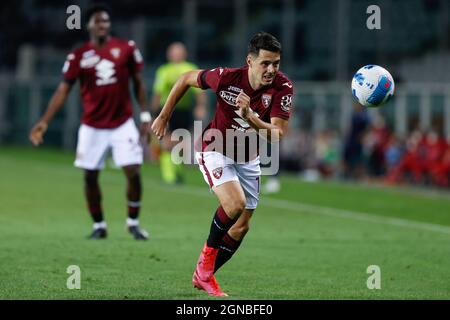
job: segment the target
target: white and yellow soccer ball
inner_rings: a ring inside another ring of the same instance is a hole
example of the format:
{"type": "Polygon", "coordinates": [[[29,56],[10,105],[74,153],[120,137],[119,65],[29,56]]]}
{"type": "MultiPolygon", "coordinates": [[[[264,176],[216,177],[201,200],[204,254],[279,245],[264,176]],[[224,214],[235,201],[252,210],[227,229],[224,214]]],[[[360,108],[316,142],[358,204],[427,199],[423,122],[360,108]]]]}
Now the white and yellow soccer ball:
{"type": "Polygon", "coordinates": [[[353,77],[352,82],[352,93],[355,99],[362,105],[368,107],[378,107],[386,103],[394,94],[395,84],[391,75],[385,68],[375,65],[366,65],[357,71],[353,77]]]}

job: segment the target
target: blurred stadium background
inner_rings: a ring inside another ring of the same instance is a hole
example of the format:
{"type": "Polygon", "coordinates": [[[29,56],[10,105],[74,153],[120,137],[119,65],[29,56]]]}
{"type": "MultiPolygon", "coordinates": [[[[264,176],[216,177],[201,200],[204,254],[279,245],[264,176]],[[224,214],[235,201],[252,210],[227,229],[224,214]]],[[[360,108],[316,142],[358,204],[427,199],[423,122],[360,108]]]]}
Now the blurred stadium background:
{"type": "MultiPolygon", "coordinates": [[[[295,113],[291,123],[291,133],[281,148],[283,169],[303,173],[312,180],[320,176],[365,178],[384,176],[400,165],[403,156],[416,147],[419,165],[406,163],[393,174],[389,182],[399,182],[403,173],[413,172],[411,181],[448,187],[448,180],[429,177],[430,163],[434,161],[449,167],[450,157],[447,151],[450,140],[450,27],[450,3],[445,0],[380,0],[375,3],[381,7],[381,30],[368,30],[366,9],[373,2],[364,0],[317,1],[301,0],[235,0],[113,1],[107,1],[113,10],[113,34],[135,40],[142,51],[146,64],[144,74],[150,95],[156,67],[165,61],[165,50],[172,41],[183,41],[189,50],[189,59],[202,68],[243,65],[247,41],[252,34],[260,30],[265,30],[274,34],[283,42],[282,70],[296,82],[295,113]],[[381,109],[368,111],[370,117],[358,138],[363,146],[361,153],[363,168],[345,168],[344,148],[356,138],[350,136],[354,107],[349,87],[352,74],[365,64],[378,64],[389,70],[396,81],[395,99],[381,109]]],[[[66,9],[73,1],[53,1],[23,0],[12,5],[6,2],[1,4],[0,61],[0,144],[28,144],[28,130],[43,111],[56,85],[61,78],[60,71],[66,55],[74,47],[87,39],[85,30],[68,30],[65,26],[67,16],[66,9]]],[[[73,89],[69,102],[51,125],[46,137],[46,144],[70,150],[74,150],[81,108],[78,91],[73,89]]],[[[91,1],[77,1],[81,9],[88,7],[91,1]]]]}
{"type": "MultiPolygon", "coordinates": [[[[144,75],[150,96],[156,68],[165,61],[167,46],[174,41],[183,41],[189,49],[189,59],[202,68],[243,65],[248,38],[263,29],[278,36],[283,46],[281,70],[294,80],[296,88],[295,107],[290,131],[281,148],[281,168],[294,174],[281,175],[282,192],[263,196],[248,237],[235,258],[217,275],[222,288],[236,299],[449,299],[450,198],[448,192],[448,170],[450,159],[450,2],[446,0],[174,0],[166,1],[110,0],[113,35],[136,40],[145,60],[144,75]],[[366,64],[378,64],[389,70],[396,81],[396,92],[393,100],[381,108],[359,112],[352,99],[350,85],[353,73],[366,64]],[[375,264],[382,268],[382,290],[368,290],[366,268],[375,264]],[[374,3],[381,7],[381,30],[368,30],[366,8],[374,3]],[[358,181],[408,182],[427,186],[417,188],[364,184],[358,181]],[[342,183],[345,178],[356,179],[358,183],[342,183]],[[347,145],[350,157],[343,157],[347,145]]],[[[66,29],[66,8],[73,3],[87,9],[91,1],[20,0],[0,3],[0,299],[204,299],[206,295],[191,288],[191,275],[216,203],[197,169],[189,170],[184,186],[166,186],[159,182],[159,169],[151,163],[142,167],[144,189],[142,223],[150,232],[150,241],[136,244],[123,229],[125,214],[124,182],[122,173],[108,166],[102,174],[105,214],[111,237],[103,242],[88,242],[84,237],[90,229],[89,216],[84,204],[81,172],[72,165],[81,110],[78,88],[72,91],[69,101],[50,124],[43,149],[32,149],[28,140],[29,129],[43,112],[56,85],[61,79],[61,71],[67,52],[87,39],[86,31],[66,29]],[[82,290],[68,290],[66,267],[75,264],[82,269],[82,290]]],[[[214,104],[210,94],[209,107],[212,115],[214,104]]]]}

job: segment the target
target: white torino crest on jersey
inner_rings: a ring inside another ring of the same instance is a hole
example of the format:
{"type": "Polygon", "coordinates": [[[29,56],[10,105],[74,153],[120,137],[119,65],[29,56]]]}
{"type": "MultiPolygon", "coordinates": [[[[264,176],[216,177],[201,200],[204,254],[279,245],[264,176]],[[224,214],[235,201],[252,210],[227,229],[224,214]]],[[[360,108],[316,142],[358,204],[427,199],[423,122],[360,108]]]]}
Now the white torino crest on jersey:
{"type": "Polygon", "coordinates": [[[121,48],[112,48],[110,51],[112,56],[116,59],[118,59],[120,55],[121,50],[119,49],[121,48]]]}
{"type": "Polygon", "coordinates": [[[270,94],[263,94],[262,97],[262,103],[264,107],[264,108],[268,108],[270,105],[272,99],[272,95],[270,94]]]}
{"type": "Polygon", "coordinates": [[[105,85],[112,84],[117,82],[117,78],[112,76],[114,76],[116,72],[114,68],[115,64],[112,62],[106,59],[102,59],[95,67],[96,71],[96,75],[99,79],[96,80],[96,84],[99,86],[105,85]]]}

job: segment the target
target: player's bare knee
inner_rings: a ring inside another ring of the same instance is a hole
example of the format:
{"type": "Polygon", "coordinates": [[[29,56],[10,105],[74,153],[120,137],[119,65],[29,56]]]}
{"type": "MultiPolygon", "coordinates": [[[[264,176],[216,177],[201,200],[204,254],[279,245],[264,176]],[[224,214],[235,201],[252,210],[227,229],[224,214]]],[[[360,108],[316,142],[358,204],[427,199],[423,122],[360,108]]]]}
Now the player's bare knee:
{"type": "Polygon", "coordinates": [[[244,211],[246,203],[245,199],[236,199],[223,206],[223,207],[225,211],[230,218],[238,218],[243,211],[244,211]]]}
{"type": "Polygon", "coordinates": [[[245,199],[237,199],[239,200],[235,200],[233,204],[233,210],[236,216],[240,216],[240,214],[244,211],[246,204],[246,203],[245,199]]]}
{"type": "Polygon", "coordinates": [[[140,176],[140,166],[138,165],[132,165],[130,166],[124,167],[124,171],[126,175],[129,180],[139,180],[140,176]]]}

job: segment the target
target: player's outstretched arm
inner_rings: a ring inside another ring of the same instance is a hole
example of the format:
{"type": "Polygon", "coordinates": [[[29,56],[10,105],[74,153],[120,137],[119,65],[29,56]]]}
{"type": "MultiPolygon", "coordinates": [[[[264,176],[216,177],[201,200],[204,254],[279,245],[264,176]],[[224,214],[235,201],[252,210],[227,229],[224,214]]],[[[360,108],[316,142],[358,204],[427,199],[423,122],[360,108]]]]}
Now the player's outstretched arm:
{"type": "Polygon", "coordinates": [[[62,81],[54,93],[43,116],[41,118],[33,127],[30,132],[29,137],[30,141],[36,146],[40,145],[43,141],[43,136],[47,129],[49,123],[58,110],[63,106],[72,87],[72,85],[66,81],[62,81]]]}
{"type": "Polygon", "coordinates": [[[158,117],[154,121],[152,125],[152,130],[160,140],[166,133],[167,124],[170,119],[176,105],[190,87],[199,87],[197,80],[199,73],[203,70],[194,70],[185,73],[179,78],[172,88],[169,95],[167,100],[158,117]]]}

